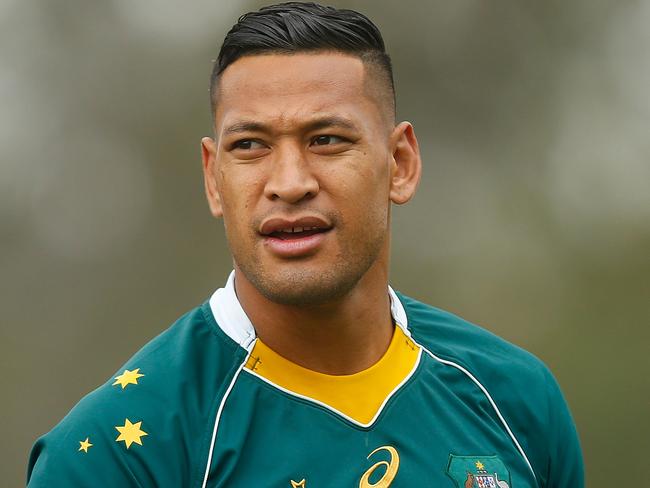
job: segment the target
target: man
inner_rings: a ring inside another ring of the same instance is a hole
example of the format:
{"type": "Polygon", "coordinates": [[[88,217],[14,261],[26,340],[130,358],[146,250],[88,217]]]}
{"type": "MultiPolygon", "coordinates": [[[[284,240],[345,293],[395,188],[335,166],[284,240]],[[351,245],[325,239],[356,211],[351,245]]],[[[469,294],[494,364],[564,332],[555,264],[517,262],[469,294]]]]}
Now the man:
{"type": "Polygon", "coordinates": [[[582,461],[575,428],[556,382],[538,359],[464,320],[401,295],[388,288],[389,234],[392,204],[404,204],[414,195],[422,166],[413,127],[407,122],[396,124],[391,66],[379,30],[362,14],[311,4],[290,3],[272,6],[242,17],[225,38],[210,84],[215,137],[201,140],[206,192],[212,215],[223,220],[235,267],[226,285],[141,350],[105,384],[82,400],[56,428],[37,442],[30,458],[29,486],[346,487],[582,487],[582,461]]]}

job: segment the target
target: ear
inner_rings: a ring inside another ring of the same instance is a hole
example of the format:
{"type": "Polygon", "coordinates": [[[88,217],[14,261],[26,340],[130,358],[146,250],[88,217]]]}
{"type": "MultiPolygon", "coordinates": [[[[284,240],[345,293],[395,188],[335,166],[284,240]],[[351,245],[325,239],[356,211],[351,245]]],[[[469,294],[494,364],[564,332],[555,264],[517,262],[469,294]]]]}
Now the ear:
{"type": "Polygon", "coordinates": [[[201,141],[202,155],[202,161],[205,191],[211,213],[215,218],[220,218],[223,214],[220,195],[218,189],[216,169],[216,143],[211,137],[203,137],[201,141]]]}
{"type": "Polygon", "coordinates": [[[392,202],[396,204],[403,204],[409,201],[414,195],[421,176],[422,164],[418,144],[412,124],[408,122],[402,122],[396,126],[391,135],[391,143],[393,160],[391,171],[390,191],[389,195],[392,202]]]}

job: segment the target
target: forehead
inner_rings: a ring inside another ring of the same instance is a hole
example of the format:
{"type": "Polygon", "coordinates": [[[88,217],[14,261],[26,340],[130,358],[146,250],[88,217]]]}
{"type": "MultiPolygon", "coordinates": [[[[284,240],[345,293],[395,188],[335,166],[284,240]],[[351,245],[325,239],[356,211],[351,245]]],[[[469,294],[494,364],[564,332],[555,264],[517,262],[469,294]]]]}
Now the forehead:
{"type": "Polygon", "coordinates": [[[243,119],[259,119],[276,124],[292,123],[319,113],[334,113],[355,119],[380,116],[377,105],[366,89],[364,64],[359,58],[341,53],[320,52],[318,53],[276,54],[252,55],[241,58],[229,66],[220,76],[215,115],[215,125],[218,132],[225,126],[243,119]]]}

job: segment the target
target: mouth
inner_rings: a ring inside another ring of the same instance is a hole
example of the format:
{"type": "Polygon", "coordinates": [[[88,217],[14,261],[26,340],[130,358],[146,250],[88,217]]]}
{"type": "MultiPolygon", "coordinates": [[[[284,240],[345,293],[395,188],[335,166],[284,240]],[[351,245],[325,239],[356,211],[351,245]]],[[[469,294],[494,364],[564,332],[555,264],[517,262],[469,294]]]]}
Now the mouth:
{"type": "Polygon", "coordinates": [[[266,247],[271,253],[283,258],[292,258],[303,257],[314,254],[322,245],[327,235],[333,228],[332,224],[319,217],[309,216],[296,219],[273,218],[264,221],[259,231],[266,247]]]}
{"type": "Polygon", "coordinates": [[[270,233],[267,237],[271,237],[283,240],[290,240],[299,239],[311,236],[320,233],[328,232],[329,229],[317,227],[308,227],[289,227],[277,230],[270,233]]]}

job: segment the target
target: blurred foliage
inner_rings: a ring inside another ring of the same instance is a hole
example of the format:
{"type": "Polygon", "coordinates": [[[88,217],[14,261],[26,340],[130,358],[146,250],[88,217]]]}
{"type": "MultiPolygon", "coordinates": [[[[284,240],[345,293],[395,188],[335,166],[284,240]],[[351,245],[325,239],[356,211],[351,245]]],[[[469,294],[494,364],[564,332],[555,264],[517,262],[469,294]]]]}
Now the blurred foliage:
{"type": "MultiPolygon", "coordinates": [[[[589,487],[637,486],[650,453],[649,307],[650,239],[650,1],[533,1],[335,1],[336,5],[366,12],[381,28],[394,61],[400,116],[415,123],[425,161],[425,174],[417,197],[408,207],[395,209],[392,282],[401,291],[477,322],[541,357],[554,371],[571,406],[583,441],[589,487]]],[[[255,2],[84,1],[46,2],[0,1],[0,269],[2,392],[3,443],[0,448],[1,472],[7,487],[23,483],[28,452],[35,438],[50,429],[86,393],[105,380],[144,343],[223,283],[231,266],[221,224],[211,219],[204,203],[198,138],[211,132],[206,80],[222,38],[239,14],[263,5],[255,2]]]]}

